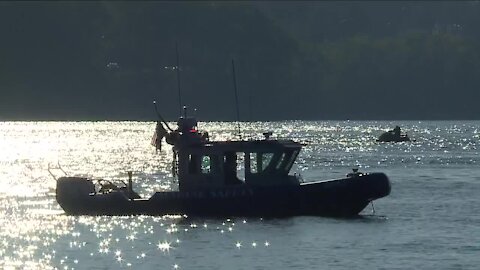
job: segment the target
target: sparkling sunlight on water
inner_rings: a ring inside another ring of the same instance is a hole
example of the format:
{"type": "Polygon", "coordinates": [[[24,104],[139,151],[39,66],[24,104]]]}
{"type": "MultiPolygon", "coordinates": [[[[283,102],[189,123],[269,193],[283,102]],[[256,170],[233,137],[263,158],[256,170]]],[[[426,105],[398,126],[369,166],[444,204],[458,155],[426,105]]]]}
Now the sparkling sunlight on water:
{"type": "MultiPolygon", "coordinates": [[[[275,138],[290,138],[306,144],[291,173],[300,173],[306,181],[342,177],[354,167],[359,167],[361,171],[384,171],[390,176],[393,184],[392,196],[379,200],[375,207],[378,215],[371,216],[371,208],[366,208],[363,219],[344,220],[310,217],[270,220],[238,218],[195,220],[180,216],[151,217],[147,216],[110,217],[66,216],[55,200],[55,181],[46,169],[59,164],[70,175],[81,175],[98,178],[127,180],[127,170],[133,170],[134,189],[144,198],[159,190],[174,190],[178,186],[171,174],[172,150],[166,143],[161,153],[156,153],[149,143],[156,123],[150,122],[0,122],[0,243],[0,269],[110,269],[127,268],[150,269],[323,269],[344,269],[355,264],[361,269],[384,267],[401,269],[446,267],[467,269],[480,262],[475,254],[479,251],[480,236],[476,233],[480,219],[479,196],[479,156],[480,122],[389,122],[327,121],[319,122],[289,121],[272,123],[258,122],[241,124],[244,139],[262,138],[262,132],[272,130],[275,138]],[[416,141],[411,143],[375,143],[376,136],[398,123],[416,141]],[[430,261],[423,254],[431,254],[444,262],[430,261]]],[[[235,140],[236,126],[232,123],[200,123],[198,128],[208,131],[212,140],[235,140]]],[[[62,171],[53,170],[58,177],[62,171]]]]}

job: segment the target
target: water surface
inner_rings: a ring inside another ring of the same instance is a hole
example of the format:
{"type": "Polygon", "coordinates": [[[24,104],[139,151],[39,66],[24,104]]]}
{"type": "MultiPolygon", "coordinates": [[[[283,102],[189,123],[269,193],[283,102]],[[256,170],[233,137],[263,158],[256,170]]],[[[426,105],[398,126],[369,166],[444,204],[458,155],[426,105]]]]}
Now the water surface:
{"type": "MultiPolygon", "coordinates": [[[[176,190],[177,184],[169,173],[173,153],[166,143],[159,154],[149,145],[155,123],[146,122],[0,122],[0,254],[0,268],[11,269],[116,269],[120,268],[153,269],[348,269],[478,269],[480,246],[480,165],[479,151],[480,121],[393,122],[365,121],[287,121],[283,122],[260,122],[241,124],[245,138],[260,138],[262,132],[272,130],[276,138],[290,138],[306,143],[292,171],[301,174],[306,181],[341,177],[355,167],[367,172],[381,171],[387,173],[392,183],[392,195],[374,202],[375,215],[370,205],[363,211],[361,217],[353,219],[340,219],[317,217],[295,217],[283,219],[240,218],[208,219],[191,219],[179,216],[157,217],[142,216],[124,217],[78,217],[66,216],[56,202],[54,192],[55,182],[48,172],[49,165],[60,164],[68,174],[110,179],[127,179],[126,170],[134,171],[134,188],[143,196],[150,196],[155,190],[176,190]],[[409,143],[375,143],[378,134],[399,124],[416,141],[409,143]]],[[[208,130],[212,139],[234,139],[236,126],[231,123],[200,123],[200,129],[208,130]]]]}

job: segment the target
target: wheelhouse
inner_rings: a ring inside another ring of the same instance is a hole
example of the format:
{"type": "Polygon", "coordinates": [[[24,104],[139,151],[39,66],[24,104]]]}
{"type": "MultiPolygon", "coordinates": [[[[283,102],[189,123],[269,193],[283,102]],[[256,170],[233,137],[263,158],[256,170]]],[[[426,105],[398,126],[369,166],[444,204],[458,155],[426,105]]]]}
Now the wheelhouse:
{"type": "Polygon", "coordinates": [[[179,187],[180,191],[206,188],[230,186],[245,185],[269,185],[298,184],[298,179],[294,176],[290,176],[289,173],[298,155],[301,148],[301,144],[291,141],[263,140],[261,141],[241,141],[209,142],[204,144],[182,147],[178,152],[179,187]]]}

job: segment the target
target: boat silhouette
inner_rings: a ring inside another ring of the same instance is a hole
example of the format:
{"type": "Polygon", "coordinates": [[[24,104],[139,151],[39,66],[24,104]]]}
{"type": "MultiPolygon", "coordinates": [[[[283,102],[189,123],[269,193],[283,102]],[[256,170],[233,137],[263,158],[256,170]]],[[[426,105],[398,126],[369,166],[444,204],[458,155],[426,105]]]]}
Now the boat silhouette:
{"type": "Polygon", "coordinates": [[[400,142],[411,141],[411,140],[407,134],[402,134],[401,132],[401,128],[398,126],[397,126],[392,130],[390,130],[381,134],[377,140],[377,142],[400,142]]]}
{"type": "Polygon", "coordinates": [[[178,191],[160,191],[147,198],[141,198],[132,188],[132,177],[130,173],[128,183],[117,184],[81,177],[61,177],[57,179],[56,192],[56,200],[68,215],[176,215],[221,217],[230,216],[246,216],[277,217],[303,215],[330,216],[339,216],[346,217],[358,215],[370,202],[388,195],[391,189],[388,177],[383,173],[362,173],[355,171],[342,178],[329,180],[319,180],[304,182],[299,175],[289,173],[302,147],[301,143],[290,140],[272,139],[270,132],[265,133],[263,139],[253,140],[244,140],[210,141],[208,133],[199,131],[196,119],[185,115],[179,118],[176,129],[164,133],[166,142],[171,145],[174,153],[173,171],[178,178],[178,191]],[[243,167],[244,175],[240,176],[238,166],[243,167]]]}

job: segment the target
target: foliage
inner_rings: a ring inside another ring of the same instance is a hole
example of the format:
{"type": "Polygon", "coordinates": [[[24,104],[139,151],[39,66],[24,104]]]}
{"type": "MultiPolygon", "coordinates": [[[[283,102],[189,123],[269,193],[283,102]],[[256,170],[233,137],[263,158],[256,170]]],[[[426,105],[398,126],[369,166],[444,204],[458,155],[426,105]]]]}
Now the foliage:
{"type": "Polygon", "coordinates": [[[382,2],[280,2],[275,5],[262,2],[8,2],[0,3],[0,32],[3,36],[0,45],[0,87],[2,91],[0,102],[0,117],[6,119],[154,119],[151,101],[156,98],[167,118],[174,119],[178,113],[175,43],[179,45],[181,88],[184,103],[197,107],[201,118],[208,120],[235,120],[231,60],[235,59],[240,98],[241,118],[245,120],[304,119],[477,119],[480,109],[475,103],[479,97],[480,75],[479,37],[476,28],[480,6],[474,2],[392,2],[387,4],[382,2]]]}

